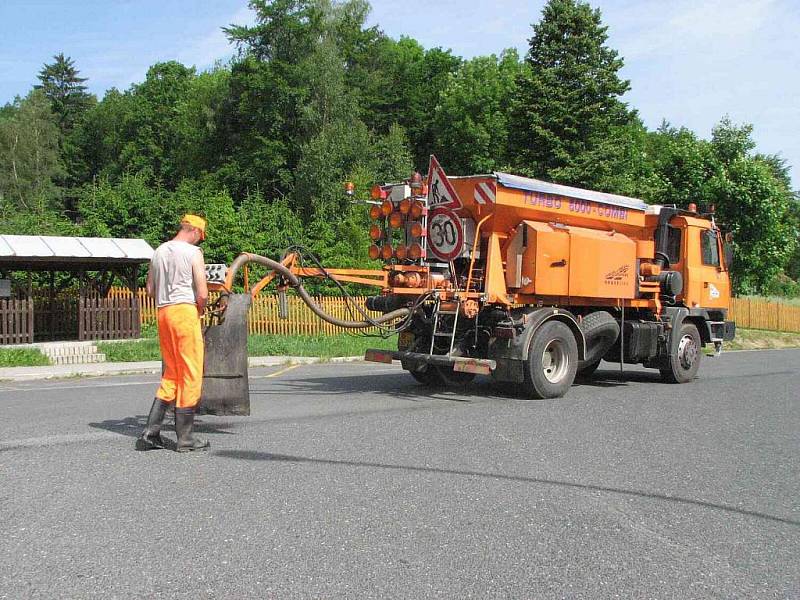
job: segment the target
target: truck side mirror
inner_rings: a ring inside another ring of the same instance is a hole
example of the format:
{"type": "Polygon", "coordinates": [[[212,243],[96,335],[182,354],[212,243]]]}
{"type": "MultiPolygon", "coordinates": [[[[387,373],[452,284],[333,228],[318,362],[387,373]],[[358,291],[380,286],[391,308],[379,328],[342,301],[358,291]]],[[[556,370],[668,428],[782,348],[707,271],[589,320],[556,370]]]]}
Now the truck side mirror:
{"type": "Polygon", "coordinates": [[[727,271],[730,271],[732,267],[734,254],[734,247],[732,241],[732,237],[729,239],[730,234],[726,234],[725,241],[723,245],[724,259],[727,271]]]}

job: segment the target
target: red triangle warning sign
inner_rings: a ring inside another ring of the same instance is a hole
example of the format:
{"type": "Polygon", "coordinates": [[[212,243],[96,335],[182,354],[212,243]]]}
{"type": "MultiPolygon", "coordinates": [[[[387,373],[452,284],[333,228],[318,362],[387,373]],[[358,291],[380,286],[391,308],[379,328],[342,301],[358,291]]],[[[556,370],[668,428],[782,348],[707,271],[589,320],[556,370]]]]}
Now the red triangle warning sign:
{"type": "Polygon", "coordinates": [[[428,204],[429,208],[446,207],[452,209],[461,209],[463,205],[455,190],[450,183],[444,171],[435,156],[431,154],[428,175],[428,204]]]}

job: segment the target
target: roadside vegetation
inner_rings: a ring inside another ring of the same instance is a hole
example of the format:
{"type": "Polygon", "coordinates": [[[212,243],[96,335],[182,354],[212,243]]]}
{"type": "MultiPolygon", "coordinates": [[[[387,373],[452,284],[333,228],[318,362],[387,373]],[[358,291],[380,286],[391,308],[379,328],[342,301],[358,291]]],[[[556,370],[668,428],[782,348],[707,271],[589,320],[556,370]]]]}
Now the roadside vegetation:
{"type": "Polygon", "coordinates": [[[767,349],[787,348],[800,347],[800,333],[792,333],[750,329],[737,329],[736,335],[736,339],[725,344],[725,349],[732,350],[767,349]]]}
{"type": "Polygon", "coordinates": [[[48,358],[38,350],[34,349],[10,348],[0,348],[0,368],[5,367],[38,366],[50,365],[48,358]]]}
{"type": "MultiPolygon", "coordinates": [[[[248,356],[316,356],[324,359],[341,356],[361,356],[367,348],[375,348],[388,349],[396,346],[396,338],[385,339],[341,334],[332,336],[284,335],[253,335],[248,338],[248,356]]],[[[161,360],[157,338],[132,341],[110,342],[98,343],[99,351],[105,353],[108,362],[131,362],[161,360]]]]}
{"type": "Polygon", "coordinates": [[[775,295],[765,296],[759,296],[752,295],[743,297],[751,300],[787,304],[793,306],[800,306],[800,294],[796,297],[791,297],[775,295]]]}

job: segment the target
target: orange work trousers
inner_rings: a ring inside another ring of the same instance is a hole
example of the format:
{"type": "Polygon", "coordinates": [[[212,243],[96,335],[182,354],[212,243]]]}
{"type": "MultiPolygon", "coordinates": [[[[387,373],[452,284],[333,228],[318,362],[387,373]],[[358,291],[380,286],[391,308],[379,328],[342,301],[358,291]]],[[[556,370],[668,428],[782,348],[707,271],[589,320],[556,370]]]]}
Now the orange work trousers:
{"type": "Polygon", "coordinates": [[[176,407],[183,408],[195,407],[200,399],[203,373],[204,351],[200,320],[196,306],[192,304],[176,304],[158,308],[158,327],[160,348],[164,364],[164,371],[156,397],[167,402],[176,402],[176,407]]]}

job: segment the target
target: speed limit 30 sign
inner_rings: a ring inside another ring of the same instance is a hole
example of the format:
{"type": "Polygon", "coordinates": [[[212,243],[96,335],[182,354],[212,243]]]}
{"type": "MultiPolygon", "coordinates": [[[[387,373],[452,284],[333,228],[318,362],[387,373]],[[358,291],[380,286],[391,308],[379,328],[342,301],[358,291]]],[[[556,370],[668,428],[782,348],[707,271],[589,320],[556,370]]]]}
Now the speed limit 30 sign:
{"type": "Polygon", "coordinates": [[[429,248],[435,256],[441,260],[448,261],[452,260],[463,253],[464,241],[464,233],[460,218],[452,211],[444,207],[438,207],[431,211],[428,222],[428,240],[429,248]]]}

